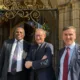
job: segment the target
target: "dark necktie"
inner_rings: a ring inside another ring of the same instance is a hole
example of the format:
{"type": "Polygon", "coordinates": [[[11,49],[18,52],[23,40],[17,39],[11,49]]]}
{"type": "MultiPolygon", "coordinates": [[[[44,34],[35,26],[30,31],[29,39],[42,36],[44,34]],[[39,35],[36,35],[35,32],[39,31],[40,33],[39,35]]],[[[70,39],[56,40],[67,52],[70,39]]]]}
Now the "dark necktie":
{"type": "Polygon", "coordinates": [[[64,59],[63,68],[63,80],[68,80],[68,60],[69,60],[70,48],[68,46],[66,49],[67,51],[64,59]]]}
{"type": "Polygon", "coordinates": [[[15,74],[16,72],[17,62],[17,58],[19,46],[19,41],[17,41],[15,49],[13,54],[12,61],[11,69],[11,73],[15,74]]]}

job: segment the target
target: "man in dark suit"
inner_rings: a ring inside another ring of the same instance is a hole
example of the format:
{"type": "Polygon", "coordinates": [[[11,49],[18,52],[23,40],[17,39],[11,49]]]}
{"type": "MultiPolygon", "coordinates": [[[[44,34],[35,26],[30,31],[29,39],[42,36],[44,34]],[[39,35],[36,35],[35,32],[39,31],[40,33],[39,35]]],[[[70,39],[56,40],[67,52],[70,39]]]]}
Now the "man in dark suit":
{"type": "Polygon", "coordinates": [[[15,39],[10,39],[5,41],[2,48],[0,56],[0,80],[28,80],[27,75],[28,77],[27,70],[24,65],[25,61],[25,59],[27,55],[29,48],[29,44],[25,41],[23,39],[25,35],[25,32],[23,28],[21,27],[17,27],[14,32],[14,35],[15,39]],[[14,59],[14,54],[16,53],[16,57],[14,59]],[[17,44],[18,42],[18,46],[17,48],[17,44]],[[17,51],[17,54],[16,52],[17,51]]]}
{"type": "Polygon", "coordinates": [[[59,66],[58,64],[59,68],[59,75],[58,80],[80,80],[80,46],[79,45],[75,43],[76,35],[76,31],[75,27],[71,26],[63,28],[63,39],[65,46],[64,48],[60,49],[59,54],[59,58],[60,56],[59,61],[59,66]]]}
{"type": "Polygon", "coordinates": [[[31,71],[30,80],[55,80],[54,77],[55,79],[54,72],[52,66],[52,56],[54,53],[53,52],[53,48],[52,44],[48,43],[44,41],[46,36],[46,32],[42,29],[36,29],[35,34],[35,42],[36,43],[32,44],[29,55],[28,55],[26,60],[27,60],[25,64],[25,66],[27,69],[31,69],[31,71]]]}

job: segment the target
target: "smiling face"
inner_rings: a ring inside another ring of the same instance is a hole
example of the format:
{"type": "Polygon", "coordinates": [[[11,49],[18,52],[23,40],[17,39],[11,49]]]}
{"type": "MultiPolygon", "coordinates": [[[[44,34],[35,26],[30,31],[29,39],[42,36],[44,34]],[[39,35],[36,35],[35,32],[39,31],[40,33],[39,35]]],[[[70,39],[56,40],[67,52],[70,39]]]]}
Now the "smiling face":
{"type": "Polygon", "coordinates": [[[70,45],[75,41],[76,37],[76,31],[72,28],[68,29],[63,31],[63,40],[66,46],[69,46],[70,45]]]}
{"type": "Polygon", "coordinates": [[[35,33],[35,40],[37,44],[40,44],[44,42],[46,37],[46,35],[45,31],[41,29],[37,29],[35,33]]]}
{"type": "Polygon", "coordinates": [[[16,27],[15,34],[15,38],[18,40],[20,40],[24,38],[25,34],[24,29],[20,27],[18,27],[17,29],[16,27]]]}

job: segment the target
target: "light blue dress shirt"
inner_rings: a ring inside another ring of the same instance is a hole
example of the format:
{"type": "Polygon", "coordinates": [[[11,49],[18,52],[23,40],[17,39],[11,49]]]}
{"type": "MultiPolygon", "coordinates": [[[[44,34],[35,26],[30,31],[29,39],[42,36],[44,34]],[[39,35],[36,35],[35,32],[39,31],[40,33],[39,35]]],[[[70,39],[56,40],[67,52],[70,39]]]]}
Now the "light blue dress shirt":
{"type": "MultiPolygon", "coordinates": [[[[63,66],[64,60],[66,53],[66,49],[65,49],[60,61],[60,68],[59,79],[57,80],[62,80],[63,76],[63,66]]],[[[65,46],[65,47],[69,47],[70,49],[69,59],[68,64],[69,66],[71,59],[73,52],[74,54],[75,43],[75,41],[73,44],[69,46],[65,46]]],[[[71,80],[70,76],[70,72],[68,72],[68,80],[71,80]]]]}

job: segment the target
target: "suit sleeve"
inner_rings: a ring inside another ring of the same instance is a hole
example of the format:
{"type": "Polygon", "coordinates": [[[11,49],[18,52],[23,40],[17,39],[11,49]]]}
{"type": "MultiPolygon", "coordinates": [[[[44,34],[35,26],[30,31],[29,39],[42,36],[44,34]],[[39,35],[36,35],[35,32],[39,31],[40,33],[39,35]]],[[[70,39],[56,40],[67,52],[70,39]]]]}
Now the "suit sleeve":
{"type": "Polygon", "coordinates": [[[30,46],[29,52],[26,58],[26,61],[31,61],[32,51],[32,46],[30,46]]]}
{"type": "Polygon", "coordinates": [[[1,76],[2,70],[4,63],[5,57],[5,53],[6,47],[5,49],[6,45],[6,42],[4,42],[4,43],[1,50],[0,57],[0,78],[1,76]]]}
{"type": "Polygon", "coordinates": [[[32,69],[37,70],[35,69],[45,68],[51,66],[52,62],[52,58],[53,50],[53,46],[50,44],[46,46],[45,50],[45,54],[47,57],[47,58],[43,60],[33,61],[32,64],[32,69]]]}

